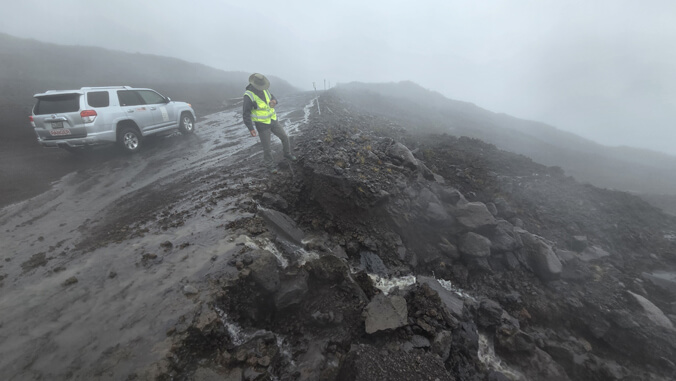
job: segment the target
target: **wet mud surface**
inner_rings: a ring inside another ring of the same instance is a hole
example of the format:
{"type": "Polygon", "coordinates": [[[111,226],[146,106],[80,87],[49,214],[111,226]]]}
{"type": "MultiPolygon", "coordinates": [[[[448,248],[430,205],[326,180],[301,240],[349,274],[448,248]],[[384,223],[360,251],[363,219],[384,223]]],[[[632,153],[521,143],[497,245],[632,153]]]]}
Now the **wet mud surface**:
{"type": "MultiPolygon", "coordinates": [[[[241,110],[236,107],[200,120],[195,136],[174,135],[147,140],[145,150],[136,155],[123,155],[111,147],[77,156],[84,162],[79,170],[65,176],[44,193],[34,198],[5,207],[0,212],[2,259],[0,264],[1,318],[0,372],[6,380],[43,379],[122,379],[157,360],[162,354],[162,342],[180,314],[192,309],[199,298],[188,291],[204,282],[204,275],[223,267],[235,246],[224,225],[247,214],[236,206],[245,201],[248,189],[265,173],[257,167],[260,157],[259,142],[250,136],[241,122],[241,110]]],[[[287,106],[302,110],[313,97],[300,95],[287,106]]],[[[293,134],[303,119],[285,118],[288,131],[293,134]]],[[[285,117],[285,107],[279,107],[280,116],[285,117]]]]}
{"type": "MultiPolygon", "coordinates": [[[[0,373],[7,379],[266,380],[671,380],[676,374],[676,303],[672,273],[676,273],[676,221],[635,197],[579,184],[555,167],[546,167],[473,139],[443,135],[409,135],[404,122],[371,115],[329,92],[320,98],[322,114],[318,114],[314,94],[298,94],[278,109],[296,148],[297,162],[280,161],[277,176],[260,169],[261,148],[243,127],[236,108],[202,119],[194,137],[170,136],[159,140],[137,156],[115,156],[97,166],[67,175],[42,196],[0,210],[4,261],[0,270],[0,329],[0,373]]],[[[276,157],[281,159],[281,147],[273,136],[276,157]]]]}

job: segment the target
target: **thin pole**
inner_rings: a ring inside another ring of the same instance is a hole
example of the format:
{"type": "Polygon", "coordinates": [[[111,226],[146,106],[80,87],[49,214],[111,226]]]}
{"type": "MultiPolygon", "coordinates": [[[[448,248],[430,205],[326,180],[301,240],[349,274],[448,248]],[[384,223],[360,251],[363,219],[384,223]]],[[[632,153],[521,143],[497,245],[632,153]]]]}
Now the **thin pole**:
{"type": "Polygon", "coordinates": [[[319,104],[319,96],[317,95],[317,91],[316,86],[314,81],[313,83],[313,87],[315,91],[316,98],[315,98],[317,102],[317,106],[319,115],[321,115],[321,112],[319,104]]]}

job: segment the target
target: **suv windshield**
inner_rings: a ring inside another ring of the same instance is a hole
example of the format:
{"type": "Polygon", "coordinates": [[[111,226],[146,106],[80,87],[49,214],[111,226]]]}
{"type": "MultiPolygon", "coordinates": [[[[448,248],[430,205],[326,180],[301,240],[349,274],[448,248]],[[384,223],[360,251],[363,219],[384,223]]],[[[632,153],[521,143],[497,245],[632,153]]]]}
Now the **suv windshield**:
{"type": "Polygon", "coordinates": [[[34,108],[34,113],[37,115],[52,114],[74,112],[79,111],[79,100],[80,94],[59,94],[61,95],[46,96],[39,98],[34,108]]]}

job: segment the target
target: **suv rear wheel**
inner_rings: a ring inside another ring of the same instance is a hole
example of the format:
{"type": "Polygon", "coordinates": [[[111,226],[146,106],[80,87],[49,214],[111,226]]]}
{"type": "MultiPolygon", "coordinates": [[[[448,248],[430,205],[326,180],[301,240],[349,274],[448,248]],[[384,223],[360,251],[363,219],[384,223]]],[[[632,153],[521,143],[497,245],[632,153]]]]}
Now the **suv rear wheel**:
{"type": "Polygon", "coordinates": [[[131,153],[139,151],[141,147],[142,143],[142,136],[139,131],[135,128],[131,127],[123,127],[120,131],[118,138],[118,142],[121,148],[125,151],[131,153]]]}
{"type": "Polygon", "coordinates": [[[189,134],[194,132],[194,120],[192,116],[188,113],[184,113],[181,115],[181,119],[179,127],[179,131],[183,134],[189,134]]]}

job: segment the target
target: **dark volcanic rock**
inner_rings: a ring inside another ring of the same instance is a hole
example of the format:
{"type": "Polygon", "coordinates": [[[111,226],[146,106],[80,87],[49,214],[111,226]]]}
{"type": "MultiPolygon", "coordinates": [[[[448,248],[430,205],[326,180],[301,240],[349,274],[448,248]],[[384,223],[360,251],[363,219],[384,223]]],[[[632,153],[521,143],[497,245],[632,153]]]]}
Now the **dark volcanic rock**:
{"type": "Polygon", "coordinates": [[[667,292],[676,297],[676,272],[668,272],[659,271],[651,273],[643,273],[642,277],[661,289],[667,292]]]}
{"type": "Polygon", "coordinates": [[[438,294],[444,307],[448,310],[448,312],[457,317],[462,317],[464,312],[464,303],[461,298],[442,287],[440,283],[434,278],[423,276],[419,276],[417,279],[418,283],[426,285],[438,294]]]}
{"type": "Polygon", "coordinates": [[[456,380],[446,369],[440,359],[436,356],[427,352],[412,352],[382,350],[369,345],[360,345],[351,347],[340,369],[337,380],[348,381],[405,380],[417,380],[424,379],[428,380],[451,381],[456,380]]]}
{"type": "Polygon", "coordinates": [[[305,235],[303,231],[298,228],[296,222],[287,215],[283,213],[270,209],[259,207],[259,213],[265,220],[273,231],[298,245],[302,245],[302,241],[305,235]]]}
{"type": "Polygon", "coordinates": [[[488,234],[488,238],[490,239],[492,252],[512,252],[519,249],[524,245],[519,235],[517,234],[513,225],[507,221],[503,220],[498,220],[495,228],[492,233],[488,234]]]}
{"type": "Polygon", "coordinates": [[[380,257],[376,254],[372,252],[368,251],[362,251],[360,254],[360,261],[361,267],[365,269],[367,272],[384,276],[388,274],[387,268],[380,257]]]}
{"type": "Polygon", "coordinates": [[[580,254],[579,258],[585,262],[589,262],[597,260],[611,255],[608,252],[597,246],[589,246],[584,249],[580,254]]]}
{"type": "Polygon", "coordinates": [[[471,232],[469,232],[463,236],[459,248],[462,253],[467,256],[473,258],[482,258],[490,256],[491,252],[491,241],[487,238],[481,235],[471,232]]]}
{"type": "Polygon", "coordinates": [[[524,265],[531,269],[538,277],[544,280],[551,280],[558,279],[563,269],[562,264],[553,250],[551,245],[541,238],[521,229],[517,231],[524,245],[520,252],[523,256],[525,261],[524,265]]]}
{"type": "Polygon", "coordinates": [[[482,299],[479,305],[477,323],[481,327],[485,327],[494,326],[500,324],[503,311],[500,305],[496,302],[489,299],[482,299]]]}
{"type": "Polygon", "coordinates": [[[586,249],[588,246],[588,240],[586,236],[573,236],[571,242],[571,249],[579,253],[586,249]]]}
{"type": "Polygon", "coordinates": [[[274,297],[275,305],[277,309],[283,309],[301,303],[308,291],[308,287],[307,282],[308,276],[307,272],[301,270],[296,272],[284,274],[281,276],[281,280],[279,288],[274,297]]]}
{"type": "Polygon", "coordinates": [[[454,211],[454,215],[459,223],[468,230],[478,230],[480,229],[494,226],[496,223],[495,217],[490,213],[486,207],[486,205],[480,202],[471,202],[459,205],[457,209],[454,211]]]}
{"type": "Polygon", "coordinates": [[[381,294],[377,294],[373,299],[366,307],[364,311],[366,333],[370,334],[381,330],[394,329],[401,327],[407,324],[408,311],[406,301],[403,297],[394,295],[388,296],[381,294]]]}
{"type": "Polygon", "coordinates": [[[264,250],[257,250],[251,253],[255,259],[249,267],[251,277],[261,289],[268,293],[274,293],[279,289],[280,283],[280,279],[278,269],[278,262],[276,257],[268,251],[264,250]]]}
{"type": "Polygon", "coordinates": [[[498,214],[498,216],[505,219],[509,219],[517,215],[514,209],[504,198],[500,197],[495,199],[494,201],[498,214]]]}
{"type": "Polygon", "coordinates": [[[387,150],[387,154],[395,160],[397,164],[414,169],[417,167],[418,162],[413,155],[409,149],[404,145],[400,143],[396,142],[387,150]]]}
{"type": "Polygon", "coordinates": [[[650,321],[659,326],[672,330],[674,329],[674,325],[660,309],[647,299],[640,295],[628,291],[628,293],[634,298],[650,321]]]}
{"type": "Polygon", "coordinates": [[[322,257],[307,264],[306,265],[306,269],[312,277],[323,283],[325,282],[334,283],[339,282],[347,278],[349,270],[346,264],[336,256],[327,255],[322,257]]]}

